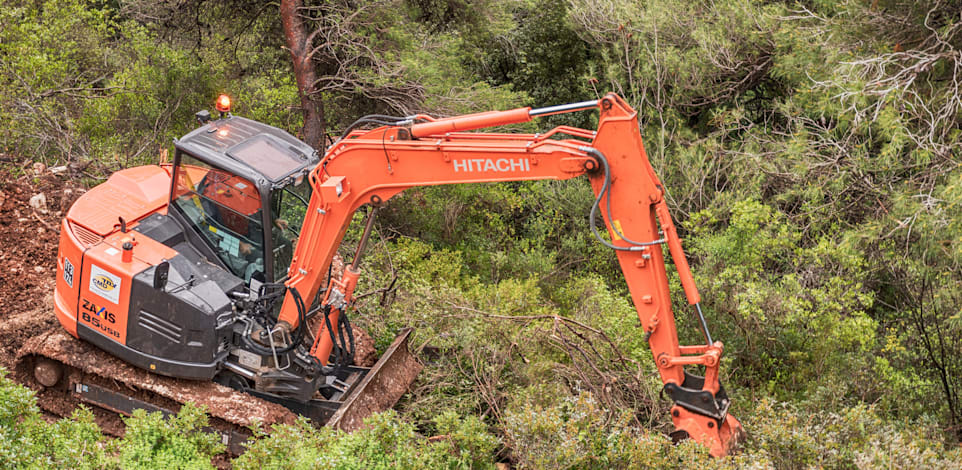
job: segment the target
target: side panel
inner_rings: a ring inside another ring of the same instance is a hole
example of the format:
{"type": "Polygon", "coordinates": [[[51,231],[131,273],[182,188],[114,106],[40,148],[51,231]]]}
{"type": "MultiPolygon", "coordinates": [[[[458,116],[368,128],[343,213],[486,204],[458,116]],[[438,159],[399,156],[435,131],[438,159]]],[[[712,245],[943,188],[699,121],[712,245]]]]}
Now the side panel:
{"type": "Polygon", "coordinates": [[[170,182],[169,169],[151,165],[118,171],[104,183],[86,192],[72,205],[62,223],[58,253],[56,286],[54,296],[54,310],[59,322],[72,336],[79,337],[78,324],[83,324],[112,341],[125,342],[125,328],[122,317],[126,315],[126,296],[129,291],[129,277],[137,270],[143,270],[142,266],[119,268],[119,245],[105,246],[117,229],[118,217],[123,217],[128,224],[135,224],[137,219],[155,212],[165,214],[170,182]],[[97,273],[90,273],[93,265],[97,265],[97,273]],[[91,289],[93,278],[98,282],[91,289]]]}
{"type": "Polygon", "coordinates": [[[79,324],[87,326],[90,330],[121,344],[126,344],[128,308],[130,304],[130,292],[134,275],[150,267],[135,257],[131,262],[124,263],[121,259],[121,251],[107,243],[102,243],[89,248],[83,258],[82,275],[80,279],[79,324]]]}
{"type": "MultiPolygon", "coordinates": [[[[232,324],[224,315],[231,312],[232,304],[225,292],[243,288],[243,282],[216,266],[201,260],[196,256],[186,257],[173,248],[153,239],[141,230],[124,233],[115,233],[89,248],[83,256],[82,275],[78,275],[79,305],[77,336],[132,364],[159,374],[180,378],[208,380],[214,376],[229,352],[232,324]],[[154,289],[153,284],[155,266],[164,261],[170,262],[169,279],[164,289],[154,289]],[[135,240],[131,261],[124,262],[122,247],[125,239],[135,240]]],[[[160,236],[169,242],[178,240],[175,223],[164,216],[152,216],[143,220],[144,227],[135,227],[160,236]]],[[[189,250],[182,242],[179,247],[189,250]]]]}
{"type": "Polygon", "coordinates": [[[93,344],[128,363],[151,372],[171,377],[198,380],[210,380],[218,371],[221,363],[227,356],[227,352],[222,353],[217,359],[209,363],[177,361],[144,353],[114,341],[107,339],[85,324],[81,323],[78,327],[79,336],[93,344]]]}

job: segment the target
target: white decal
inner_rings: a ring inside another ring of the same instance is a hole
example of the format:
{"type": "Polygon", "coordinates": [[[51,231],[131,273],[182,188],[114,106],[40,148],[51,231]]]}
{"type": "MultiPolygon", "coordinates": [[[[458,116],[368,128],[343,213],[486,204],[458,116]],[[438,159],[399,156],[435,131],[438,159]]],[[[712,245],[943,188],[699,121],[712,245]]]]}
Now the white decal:
{"type": "Polygon", "coordinates": [[[67,257],[64,257],[63,260],[64,265],[63,274],[63,280],[67,283],[69,287],[73,288],[74,267],[67,257]]]}
{"type": "Polygon", "coordinates": [[[120,251],[112,247],[107,247],[109,248],[105,249],[105,253],[110,256],[114,256],[120,253],[120,251]]]}
{"type": "Polygon", "coordinates": [[[119,304],[119,296],[121,288],[121,278],[106,271],[98,266],[91,264],[91,270],[89,286],[89,290],[93,293],[115,304],[119,304]]]}
{"type": "Polygon", "coordinates": [[[530,171],[529,161],[525,158],[514,159],[502,158],[500,159],[465,159],[452,161],[455,172],[508,172],[521,171],[525,172],[530,171]]]}

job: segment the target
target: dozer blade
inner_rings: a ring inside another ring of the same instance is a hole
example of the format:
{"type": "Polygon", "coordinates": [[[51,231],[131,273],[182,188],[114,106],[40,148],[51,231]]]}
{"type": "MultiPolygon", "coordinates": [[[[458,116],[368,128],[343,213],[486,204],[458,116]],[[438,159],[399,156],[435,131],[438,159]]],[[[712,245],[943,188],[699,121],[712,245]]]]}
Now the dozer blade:
{"type": "Polygon", "coordinates": [[[423,367],[411,353],[408,348],[408,340],[413,329],[407,328],[400,333],[376,363],[352,390],[328,422],[327,425],[349,432],[359,429],[363,424],[363,419],[374,413],[382,412],[392,407],[408,389],[423,367]]]}

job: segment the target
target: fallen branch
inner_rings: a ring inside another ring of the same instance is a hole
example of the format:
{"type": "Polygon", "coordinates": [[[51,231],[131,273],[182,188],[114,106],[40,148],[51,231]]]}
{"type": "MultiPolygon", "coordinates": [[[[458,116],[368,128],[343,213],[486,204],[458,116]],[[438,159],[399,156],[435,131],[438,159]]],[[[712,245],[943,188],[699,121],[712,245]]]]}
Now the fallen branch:
{"type": "Polygon", "coordinates": [[[33,216],[40,222],[48,229],[52,231],[53,231],[57,230],[47,222],[40,217],[35,208],[32,211],[33,216]]]}
{"type": "MultiPolygon", "coordinates": [[[[536,336],[545,339],[552,345],[565,353],[571,361],[571,366],[563,366],[562,376],[577,378],[568,385],[578,389],[586,386],[609,410],[618,410],[627,409],[636,410],[632,419],[640,425],[639,415],[647,411],[651,417],[657,401],[647,390],[637,372],[638,366],[636,362],[625,357],[617,346],[604,331],[568,317],[557,315],[501,315],[483,311],[475,308],[447,302],[451,308],[470,313],[442,314],[442,318],[483,318],[514,321],[529,324],[537,321],[550,320],[552,325],[547,334],[536,336]],[[599,338],[610,352],[606,355],[596,346],[599,338]]],[[[490,397],[482,397],[488,402],[490,397]]]]}

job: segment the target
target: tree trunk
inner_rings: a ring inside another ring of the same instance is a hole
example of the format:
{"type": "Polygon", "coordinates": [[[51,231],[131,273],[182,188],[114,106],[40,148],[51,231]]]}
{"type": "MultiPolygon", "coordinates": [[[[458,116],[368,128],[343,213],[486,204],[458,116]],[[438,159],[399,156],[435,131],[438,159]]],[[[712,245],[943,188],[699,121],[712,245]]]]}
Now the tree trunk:
{"type": "Polygon", "coordinates": [[[316,72],[311,59],[311,45],[308,41],[309,35],[303,19],[299,13],[303,0],[280,0],[280,11],[286,42],[292,56],[293,68],[301,101],[301,105],[304,115],[304,123],[302,131],[302,137],[305,142],[319,151],[324,151],[325,122],[324,108],[319,96],[313,93],[316,80],[316,72]]]}

